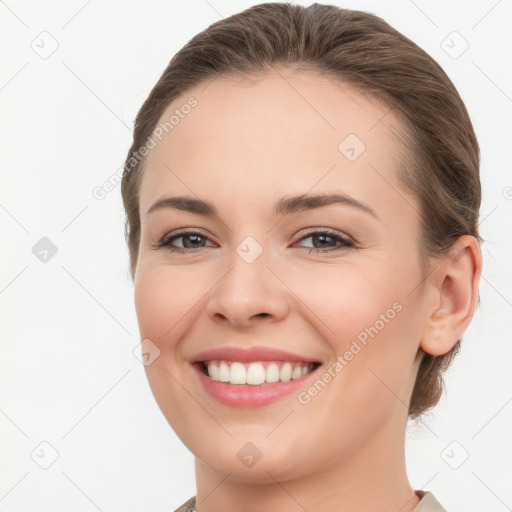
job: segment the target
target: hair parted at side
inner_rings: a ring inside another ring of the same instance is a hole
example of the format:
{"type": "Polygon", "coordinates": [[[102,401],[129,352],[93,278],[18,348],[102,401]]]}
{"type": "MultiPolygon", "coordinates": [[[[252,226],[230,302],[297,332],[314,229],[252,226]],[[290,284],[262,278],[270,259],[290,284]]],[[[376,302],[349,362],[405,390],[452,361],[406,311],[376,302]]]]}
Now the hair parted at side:
{"type": "MultiPolygon", "coordinates": [[[[468,112],[455,87],[441,67],[421,48],[377,16],[369,13],[316,3],[308,7],[281,3],[263,3],[215,23],[194,37],[173,57],[136,116],[133,141],[126,159],[121,188],[126,215],[125,233],[130,255],[130,273],[134,278],[140,239],[139,188],[145,160],[134,156],[152,134],[167,106],[177,97],[198,84],[222,75],[238,75],[242,77],[269,71],[278,65],[298,69],[311,70],[356,87],[362,92],[379,100],[394,111],[402,123],[404,150],[403,167],[397,170],[400,180],[419,200],[421,223],[420,232],[421,264],[426,278],[430,269],[429,257],[444,256],[458,238],[467,234],[482,242],[478,229],[481,189],[479,173],[479,147],[468,112]]],[[[451,351],[443,356],[423,355],[409,406],[409,418],[417,418],[437,404],[443,391],[443,374],[460,348],[460,338],[451,351]]]]}

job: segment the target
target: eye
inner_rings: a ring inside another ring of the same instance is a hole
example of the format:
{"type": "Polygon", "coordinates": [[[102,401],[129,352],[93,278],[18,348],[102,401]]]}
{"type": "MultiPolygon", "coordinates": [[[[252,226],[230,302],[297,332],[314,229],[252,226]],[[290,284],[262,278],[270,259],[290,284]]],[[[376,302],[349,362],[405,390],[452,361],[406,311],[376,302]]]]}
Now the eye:
{"type": "MultiPolygon", "coordinates": [[[[154,249],[166,248],[169,252],[188,253],[199,251],[204,248],[215,246],[211,241],[206,234],[196,230],[189,230],[167,235],[156,244],[152,245],[154,249]]],[[[301,237],[295,245],[310,240],[309,247],[307,245],[301,247],[308,250],[308,253],[315,252],[326,252],[355,247],[355,243],[350,239],[331,229],[317,229],[301,237]]]]}
{"type": "Polygon", "coordinates": [[[300,238],[299,242],[303,242],[309,239],[311,243],[308,248],[308,253],[315,252],[324,252],[342,249],[351,248],[355,246],[354,242],[346,237],[342,236],[338,231],[328,229],[319,230],[313,231],[300,238]]]}
{"type": "Polygon", "coordinates": [[[207,242],[211,242],[206,235],[198,231],[181,231],[181,232],[166,236],[156,244],[152,246],[156,249],[164,247],[168,249],[171,252],[177,252],[181,253],[190,252],[207,247],[207,242]]]}

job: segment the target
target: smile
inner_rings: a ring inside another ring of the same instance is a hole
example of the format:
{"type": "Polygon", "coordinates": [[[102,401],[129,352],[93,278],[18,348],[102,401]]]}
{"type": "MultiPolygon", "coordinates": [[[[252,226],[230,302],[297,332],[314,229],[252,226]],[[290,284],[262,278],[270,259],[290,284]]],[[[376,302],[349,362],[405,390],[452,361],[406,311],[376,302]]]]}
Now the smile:
{"type": "Polygon", "coordinates": [[[251,408],[264,406],[297,393],[305,386],[306,379],[310,379],[312,374],[323,364],[317,359],[268,346],[260,346],[244,347],[231,345],[209,349],[190,357],[188,361],[198,378],[202,388],[211,398],[224,405],[237,408],[251,408]]]}
{"type": "Polygon", "coordinates": [[[202,361],[203,372],[215,381],[237,385],[245,385],[256,386],[270,383],[283,382],[299,379],[313,370],[319,365],[317,363],[299,362],[269,361],[246,362],[219,360],[202,361]]]}

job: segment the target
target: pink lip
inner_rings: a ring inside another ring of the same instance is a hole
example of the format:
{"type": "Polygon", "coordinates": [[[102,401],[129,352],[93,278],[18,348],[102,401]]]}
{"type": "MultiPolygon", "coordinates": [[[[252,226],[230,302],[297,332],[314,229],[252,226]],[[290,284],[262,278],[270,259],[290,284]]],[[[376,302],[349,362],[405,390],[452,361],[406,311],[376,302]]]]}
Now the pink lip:
{"type": "Polygon", "coordinates": [[[260,361],[277,361],[300,362],[318,362],[320,361],[278,349],[267,347],[252,347],[244,348],[227,346],[219,348],[204,351],[191,358],[190,363],[194,363],[211,360],[219,360],[245,362],[260,361]]]}
{"type": "Polygon", "coordinates": [[[191,366],[196,372],[203,387],[209,395],[219,402],[227,406],[244,408],[259,407],[269,404],[276,401],[281,398],[294,392],[298,392],[310,375],[316,374],[316,369],[298,379],[291,380],[286,382],[266,383],[257,386],[249,385],[234,385],[213,380],[208,376],[204,374],[200,364],[195,364],[191,366]]]}

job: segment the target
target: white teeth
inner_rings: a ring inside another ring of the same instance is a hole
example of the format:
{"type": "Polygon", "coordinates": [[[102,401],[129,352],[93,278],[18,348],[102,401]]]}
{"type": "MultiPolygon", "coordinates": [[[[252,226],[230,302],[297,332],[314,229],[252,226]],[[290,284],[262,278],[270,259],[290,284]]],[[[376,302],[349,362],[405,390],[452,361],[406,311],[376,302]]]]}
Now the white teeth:
{"type": "Polygon", "coordinates": [[[300,378],[313,370],[313,365],[309,363],[272,362],[268,363],[256,362],[248,363],[221,361],[207,361],[206,363],[208,374],[213,380],[238,385],[244,384],[253,385],[260,385],[266,383],[274,383],[279,381],[286,382],[291,380],[300,378]]]}
{"type": "Polygon", "coordinates": [[[290,363],[286,363],[281,367],[280,374],[280,380],[284,382],[291,380],[292,372],[292,367],[290,363]]]}
{"type": "Polygon", "coordinates": [[[266,370],[266,382],[270,383],[277,382],[278,382],[280,377],[280,373],[278,365],[275,363],[270,363],[266,370]]]}
{"type": "Polygon", "coordinates": [[[246,384],[247,382],[246,377],[247,379],[247,372],[244,367],[242,363],[236,362],[232,362],[230,370],[230,384],[246,384]]]}
{"type": "Polygon", "coordinates": [[[256,363],[252,363],[247,370],[246,377],[247,384],[254,385],[258,385],[264,383],[266,379],[266,371],[264,367],[260,364],[256,363]]]}
{"type": "Polygon", "coordinates": [[[229,367],[226,362],[222,361],[221,363],[220,361],[219,374],[219,381],[222,382],[229,382],[230,380],[230,371],[229,367]]]}
{"type": "Polygon", "coordinates": [[[297,379],[301,377],[302,375],[302,369],[300,366],[296,366],[293,370],[291,377],[293,379],[297,379]]]}
{"type": "Polygon", "coordinates": [[[220,381],[220,370],[218,365],[216,364],[212,364],[208,366],[208,368],[209,376],[214,380],[220,381]]]}

